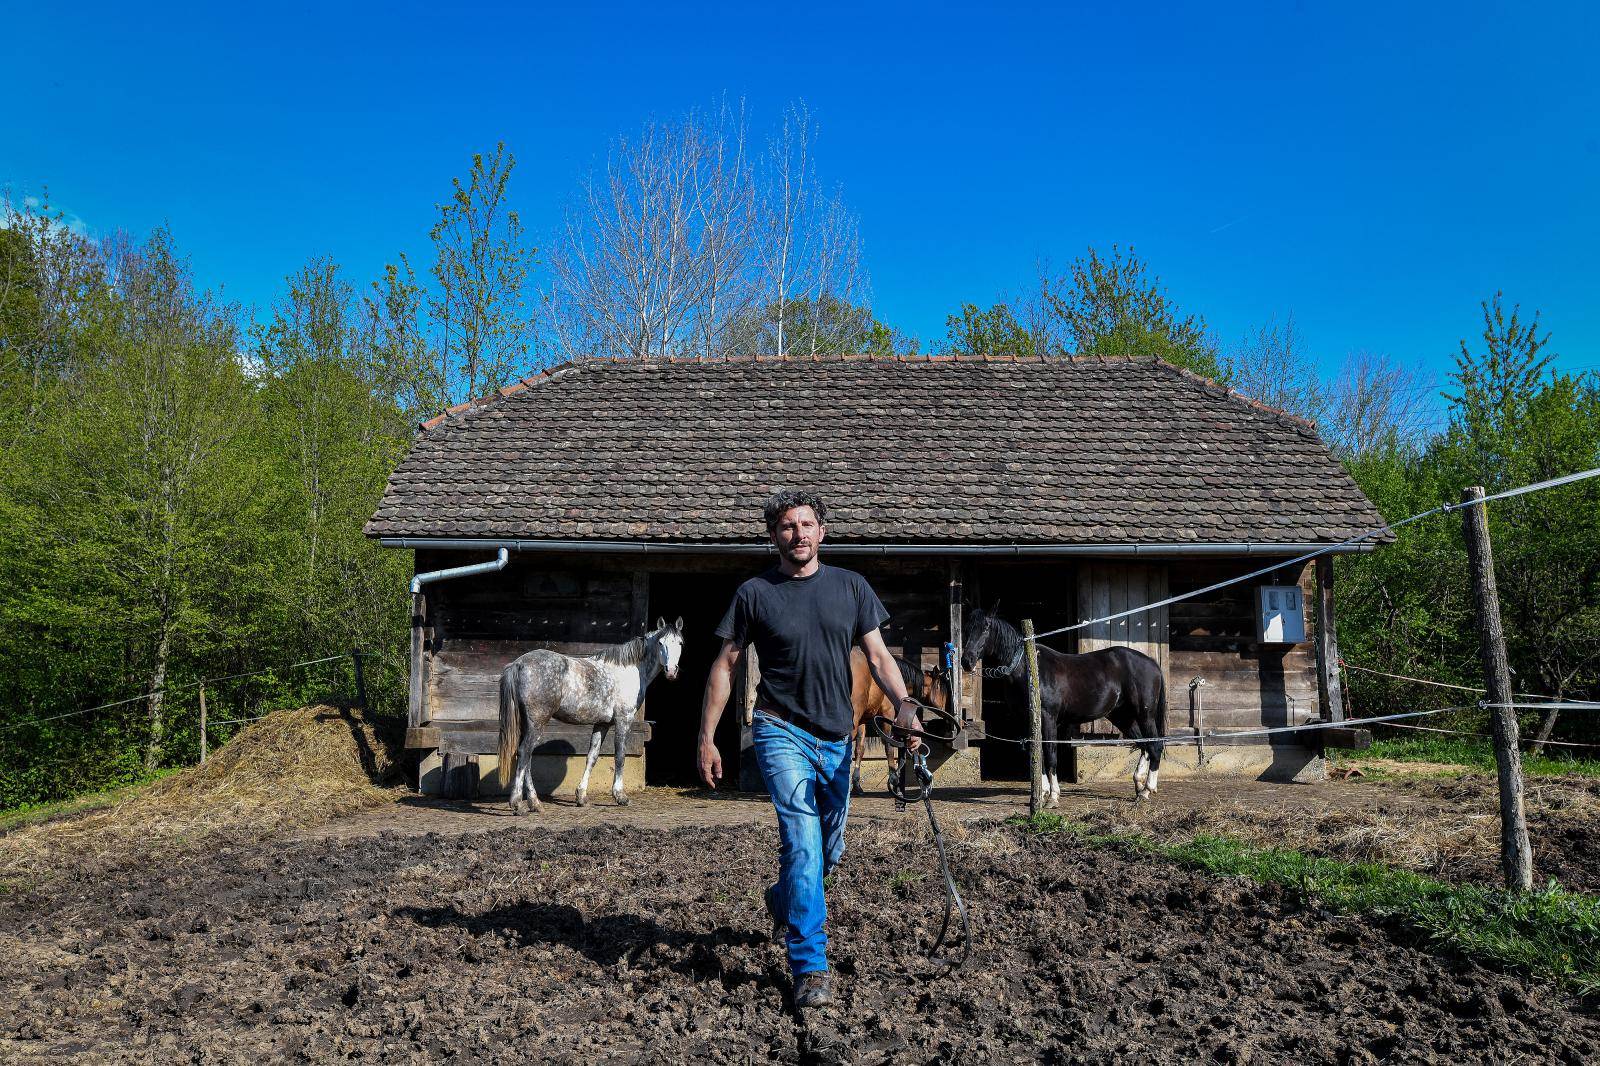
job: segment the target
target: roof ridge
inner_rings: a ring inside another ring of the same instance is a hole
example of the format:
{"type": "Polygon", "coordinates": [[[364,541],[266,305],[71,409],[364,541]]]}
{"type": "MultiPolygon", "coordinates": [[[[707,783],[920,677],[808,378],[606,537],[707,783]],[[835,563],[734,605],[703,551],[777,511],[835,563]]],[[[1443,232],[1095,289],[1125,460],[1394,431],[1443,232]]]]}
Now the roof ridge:
{"type": "Polygon", "coordinates": [[[1129,353],[869,353],[766,353],[753,352],[710,355],[663,354],[640,356],[579,355],[534,372],[498,389],[451,406],[439,414],[418,422],[419,431],[427,432],[455,417],[489,407],[507,398],[566,373],[595,366],[621,365],[766,364],[878,363],[979,364],[1009,363],[1014,364],[1108,365],[1120,363],[1157,365],[1188,381],[1222,393],[1260,411],[1284,419],[1296,427],[1308,430],[1321,441],[1313,422],[1237,393],[1216,381],[1166,361],[1157,356],[1129,353]]]}
{"type": "Polygon", "coordinates": [[[1227,399],[1283,421],[1298,430],[1309,433],[1320,443],[1324,443],[1314,421],[1250,397],[1217,380],[1156,357],[1154,361],[1161,369],[1210,391],[1214,390],[1227,399]]]}

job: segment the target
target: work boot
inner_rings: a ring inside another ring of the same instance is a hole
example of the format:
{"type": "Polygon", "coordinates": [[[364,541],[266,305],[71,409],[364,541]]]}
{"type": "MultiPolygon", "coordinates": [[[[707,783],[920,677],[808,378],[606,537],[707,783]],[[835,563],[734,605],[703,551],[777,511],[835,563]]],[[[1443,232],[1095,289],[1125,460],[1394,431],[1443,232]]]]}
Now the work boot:
{"type": "Polygon", "coordinates": [[[775,882],[764,890],[763,896],[766,909],[772,921],[772,938],[776,941],[782,941],[787,937],[788,925],[778,908],[777,899],[779,885],[775,882]]]}
{"type": "Polygon", "coordinates": [[[812,971],[797,976],[794,993],[794,1004],[796,1008],[805,1009],[826,1006],[833,1002],[831,975],[830,971],[812,971]]]}

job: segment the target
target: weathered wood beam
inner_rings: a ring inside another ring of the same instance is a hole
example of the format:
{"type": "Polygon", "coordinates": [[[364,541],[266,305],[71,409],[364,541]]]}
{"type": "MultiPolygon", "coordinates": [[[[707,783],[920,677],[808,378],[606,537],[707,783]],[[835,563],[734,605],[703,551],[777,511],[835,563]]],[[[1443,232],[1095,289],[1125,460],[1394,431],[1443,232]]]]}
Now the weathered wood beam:
{"type": "Polygon", "coordinates": [[[1343,705],[1334,602],[1334,565],[1331,555],[1322,555],[1316,561],[1316,589],[1315,642],[1320,711],[1323,717],[1331,721],[1343,721],[1346,717],[1343,705]]]}
{"type": "Polygon", "coordinates": [[[408,727],[415,728],[424,725],[425,719],[424,634],[426,607],[426,593],[416,592],[412,597],[408,700],[408,727]]]}

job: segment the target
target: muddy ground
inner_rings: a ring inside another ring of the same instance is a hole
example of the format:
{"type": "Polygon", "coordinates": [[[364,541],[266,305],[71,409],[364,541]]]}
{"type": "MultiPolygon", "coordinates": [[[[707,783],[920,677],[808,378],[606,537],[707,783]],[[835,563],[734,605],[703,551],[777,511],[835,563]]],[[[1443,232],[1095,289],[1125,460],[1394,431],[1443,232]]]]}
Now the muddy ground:
{"type": "Polygon", "coordinates": [[[0,1061],[120,1061],[363,1060],[383,1062],[748,1062],[1225,1061],[1595,1061],[1600,1058],[1600,1018],[1558,989],[1430,951],[1368,921],[1337,917],[1271,889],[1003,828],[956,826],[955,864],[974,910],[975,954],[957,978],[939,978],[911,946],[928,936],[941,908],[932,854],[914,826],[862,820],[830,895],[841,1003],[802,1019],[787,1009],[781,950],[768,939],[757,891],[775,872],[776,831],[764,823],[641,828],[613,809],[610,820],[568,830],[496,820],[495,831],[337,834],[220,850],[112,878],[78,876],[13,894],[0,911],[0,1061]]]}

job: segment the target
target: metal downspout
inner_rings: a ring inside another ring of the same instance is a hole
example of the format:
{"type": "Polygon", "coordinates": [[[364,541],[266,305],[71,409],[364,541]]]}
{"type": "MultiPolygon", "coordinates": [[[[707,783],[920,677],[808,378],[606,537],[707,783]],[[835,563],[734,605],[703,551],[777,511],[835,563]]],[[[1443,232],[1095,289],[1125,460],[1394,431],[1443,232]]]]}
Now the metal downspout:
{"type": "Polygon", "coordinates": [[[425,597],[422,591],[424,585],[449,579],[503,570],[509,562],[509,548],[500,547],[494,560],[421,573],[414,576],[410,583],[410,591],[412,595],[411,646],[408,698],[408,726],[414,729],[423,726],[424,685],[423,670],[423,633],[425,617],[425,597]]]}

